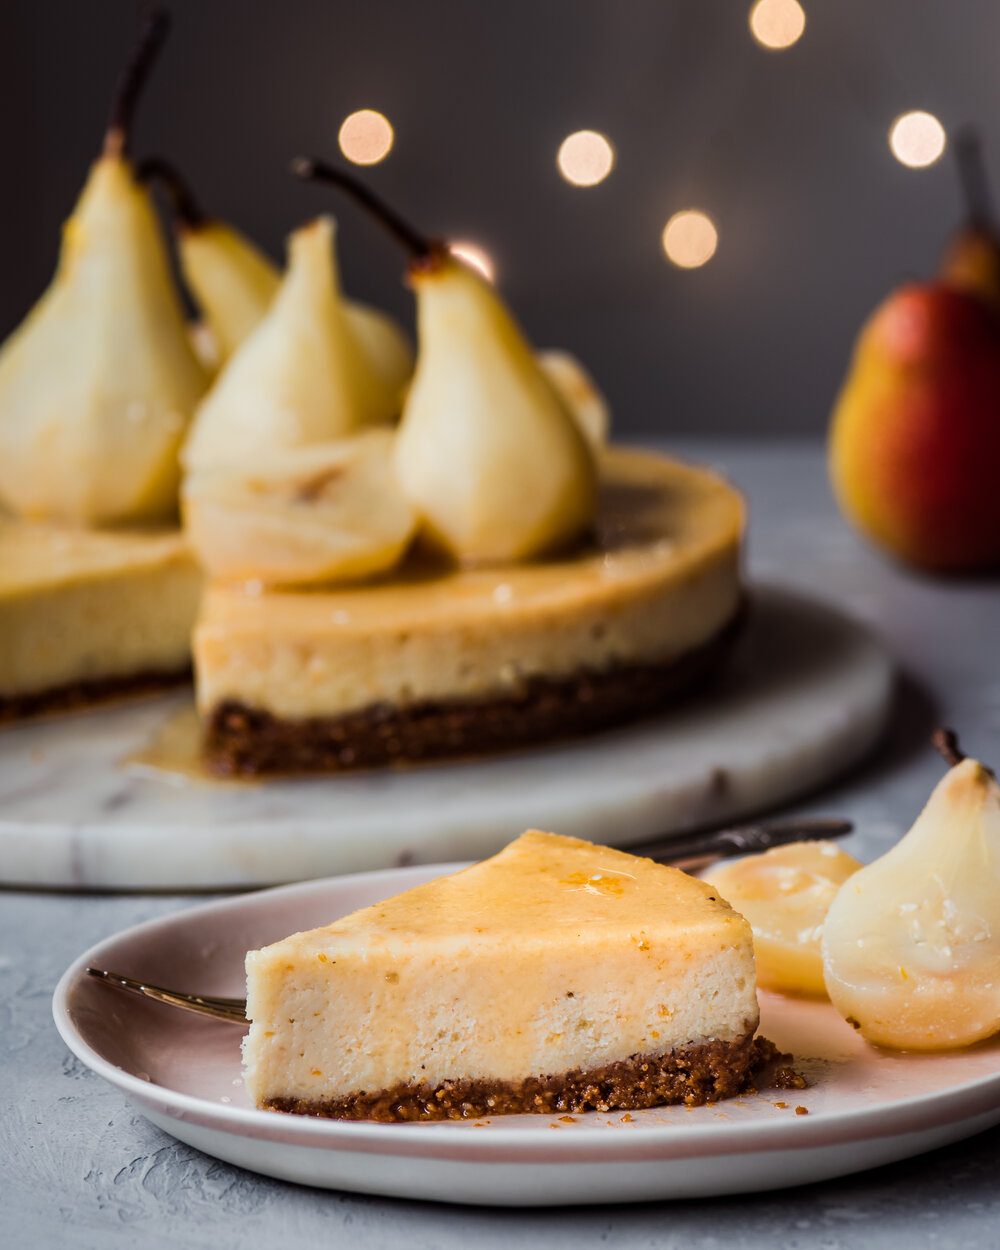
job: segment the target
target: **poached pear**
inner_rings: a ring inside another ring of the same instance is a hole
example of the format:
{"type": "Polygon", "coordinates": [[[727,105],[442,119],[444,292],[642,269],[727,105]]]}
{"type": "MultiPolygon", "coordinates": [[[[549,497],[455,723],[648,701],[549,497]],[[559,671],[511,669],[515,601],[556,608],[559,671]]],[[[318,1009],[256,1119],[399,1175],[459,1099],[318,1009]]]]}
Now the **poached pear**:
{"type": "Polygon", "coordinates": [[[290,237],[287,271],[266,314],[232,356],[198,409],[183,455],[186,469],[199,469],[257,455],[263,463],[272,451],[340,438],[371,426],[386,423],[397,417],[402,399],[397,385],[380,375],[362,348],[341,294],[333,249],[335,224],[324,216],[297,229],[290,237]]]}
{"type": "MultiPolygon", "coordinates": [[[[216,365],[226,361],[262,320],[281,284],[280,270],[263,251],[230,224],[206,216],[186,183],[172,165],[158,157],[144,161],[139,173],[164,185],[172,204],[182,273],[197,303],[209,335],[209,350],[216,365]]],[[[374,307],[344,298],[344,309],[358,343],[377,373],[400,394],[413,369],[413,352],[406,334],[393,318],[374,307]]]]}
{"type": "Polygon", "coordinates": [[[414,369],[414,353],[410,340],[399,324],[390,316],[379,309],[354,300],[346,300],[346,314],[355,338],[372,367],[400,402],[414,369]]]}
{"type": "Polygon", "coordinates": [[[526,559],[566,545],[581,536],[593,519],[595,508],[595,472],[592,454],[571,413],[493,288],[473,269],[457,259],[440,256],[426,266],[415,266],[410,274],[418,302],[418,364],[404,407],[396,445],[396,463],[401,485],[420,512],[428,536],[462,562],[487,563],[526,559]]]}
{"type": "Polygon", "coordinates": [[[178,249],[183,273],[211,334],[220,363],[228,359],[262,320],[280,285],[280,273],[265,254],[241,233],[226,223],[216,220],[206,221],[194,226],[181,223],[177,229],[178,249]]]}
{"type": "Polygon", "coordinates": [[[968,1045],[1000,1031],[1000,787],[991,771],[978,761],[953,755],[956,761],[941,780],[911,830],[883,856],[847,879],[827,912],[822,943],[825,984],[833,1005],[871,1042],[896,1049],[935,1050],[968,1045]]]}
{"type": "Polygon", "coordinates": [[[578,359],[568,352],[558,349],[548,349],[538,352],[538,361],[543,371],[559,393],[592,447],[599,448],[606,445],[610,431],[611,417],[608,402],[589,373],[578,359]]]}
{"type": "Polygon", "coordinates": [[[400,561],[416,529],[416,516],[397,485],[392,464],[392,431],[372,430],[342,440],[271,451],[264,461],[209,468],[187,475],[182,493],[185,527],[201,563],[213,576],[230,579],[251,579],[278,585],[354,580],[385,571],[400,561]]]}
{"type": "Polygon", "coordinates": [[[766,988],[797,995],[821,996],[825,994],[821,947],[824,923],[830,904],[843,883],[862,867],[858,861],[831,841],[806,841],[781,846],[712,868],[703,875],[752,926],[759,984],[766,988]]]}
{"type": "Polygon", "coordinates": [[[420,516],[424,537],[462,563],[492,563],[532,558],[577,541],[593,522],[596,505],[596,470],[594,454],[571,411],[545,372],[519,326],[489,282],[438,244],[424,238],[352,176],[317,161],[299,160],[294,167],[301,176],[338,185],[370,209],[411,252],[409,279],[417,298],[418,350],[416,371],[405,401],[395,449],[396,469],[401,485],[420,516]]]}
{"type": "Polygon", "coordinates": [[[153,206],[146,188],[136,180],[127,152],[135,101],[168,29],[166,16],[157,12],[150,20],[118,89],[102,153],[94,164],[71,217],[64,225],[59,262],[51,286],[0,350],[0,500],[18,514],[84,525],[157,522],[169,519],[176,511],[179,478],[178,453],[188,420],[208,382],[193,350],[153,206]]]}

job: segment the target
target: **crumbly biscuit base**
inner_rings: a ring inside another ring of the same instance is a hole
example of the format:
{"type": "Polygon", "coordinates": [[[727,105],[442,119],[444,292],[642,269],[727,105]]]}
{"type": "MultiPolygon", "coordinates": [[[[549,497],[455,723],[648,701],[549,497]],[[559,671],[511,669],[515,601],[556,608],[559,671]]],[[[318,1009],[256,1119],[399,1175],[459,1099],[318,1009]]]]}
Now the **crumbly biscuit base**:
{"type": "Polygon", "coordinates": [[[734,1041],[714,1041],[678,1048],[662,1054],[641,1054],[594,1069],[578,1069],[560,1074],[533,1076],[517,1082],[459,1078],[436,1086],[406,1083],[380,1091],[361,1091],[335,1099],[267,1098],[262,1105],[269,1110],[339,1119],[396,1122],[480,1118],[504,1114],[630,1111],[668,1104],[700,1105],[736,1096],[751,1089],[755,1072],[775,1059],[778,1051],[767,1039],[757,1038],[752,1031],[734,1041]]]}

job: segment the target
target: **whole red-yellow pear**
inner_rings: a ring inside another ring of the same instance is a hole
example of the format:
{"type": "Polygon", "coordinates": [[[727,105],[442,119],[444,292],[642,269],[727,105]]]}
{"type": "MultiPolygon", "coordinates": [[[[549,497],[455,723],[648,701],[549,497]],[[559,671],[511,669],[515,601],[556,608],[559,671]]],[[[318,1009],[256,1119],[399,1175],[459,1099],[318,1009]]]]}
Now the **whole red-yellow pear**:
{"type": "Polygon", "coordinates": [[[894,292],[877,309],[861,331],[845,383],[835,404],[830,435],[830,469],[833,486],[842,510],[860,530],[901,560],[930,570],[973,571],[1000,567],[1000,316],[987,300],[939,282],[907,285],[894,292]]]}

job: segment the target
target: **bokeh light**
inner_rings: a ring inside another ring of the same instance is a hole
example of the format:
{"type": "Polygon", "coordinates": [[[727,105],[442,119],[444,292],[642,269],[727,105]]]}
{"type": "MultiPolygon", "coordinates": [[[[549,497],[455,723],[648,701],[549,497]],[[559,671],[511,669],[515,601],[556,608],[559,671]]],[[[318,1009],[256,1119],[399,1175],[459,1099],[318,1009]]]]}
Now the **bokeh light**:
{"type": "Polygon", "coordinates": [[[614,167],[615,153],[610,141],[601,133],[590,130],[580,130],[566,137],[560,145],[557,155],[557,166],[565,180],[575,186],[586,187],[597,185],[605,179],[614,167]]]}
{"type": "Polygon", "coordinates": [[[351,114],[344,120],[340,128],[338,138],[340,149],[348,160],[359,165],[373,165],[383,160],[391,151],[394,140],[393,126],[382,113],[371,109],[362,109],[351,114]]]}
{"type": "Polygon", "coordinates": [[[704,212],[694,209],[686,209],[676,213],[669,219],[662,233],[662,245],[667,258],[678,267],[689,269],[701,267],[711,259],[717,250],[718,232],[713,222],[704,212]]]}
{"type": "Polygon", "coordinates": [[[910,168],[926,168],[938,160],[945,150],[946,142],[946,133],[941,123],[934,115],[922,110],[915,110],[903,114],[896,118],[889,131],[889,146],[896,159],[910,168]]]}
{"type": "Polygon", "coordinates": [[[792,46],[802,37],[806,23],[806,15],[798,0],[757,0],[750,10],[749,19],[750,30],[760,45],[771,50],[781,50],[792,46]]]}
{"type": "Polygon", "coordinates": [[[490,283],[494,282],[496,274],[496,268],[495,263],[489,253],[479,245],[470,241],[462,240],[448,243],[449,252],[477,271],[490,283]]]}

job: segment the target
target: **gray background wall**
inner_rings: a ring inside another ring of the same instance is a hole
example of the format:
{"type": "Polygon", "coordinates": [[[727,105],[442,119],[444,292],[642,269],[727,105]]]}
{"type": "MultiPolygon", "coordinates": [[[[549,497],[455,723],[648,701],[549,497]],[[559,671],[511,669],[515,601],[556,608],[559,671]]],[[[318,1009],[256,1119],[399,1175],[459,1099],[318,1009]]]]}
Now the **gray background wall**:
{"type": "MultiPolygon", "coordinates": [[[[175,31],[141,114],[136,151],[169,155],[185,168],[211,212],[230,217],[277,255],[289,226],[332,202],[286,175],[287,158],[299,151],[335,155],[339,121],[356,107],[379,107],[396,125],[396,147],[371,182],[430,231],[480,239],[498,259],[502,286],[538,345],[566,345],[587,361],[613,401],[618,429],[628,434],[724,430],[750,435],[822,429],[858,323],[899,278],[929,271],[959,209],[950,161],[924,171],[905,170],[887,152],[886,131],[895,114],[928,107],[949,127],[979,122],[1000,183],[1000,5],[993,0],[803,0],[809,20],[804,39],[787,53],[767,53],[750,39],[742,0],[174,0],[175,31]],[[718,256],[702,270],[681,273],[664,262],[658,234],[672,211],[694,204],[711,212],[721,232],[718,256]],[[573,189],[555,173],[554,154],[563,135],[586,126],[606,131],[617,147],[617,170],[597,189],[573,189]]],[[[5,0],[0,7],[0,92],[4,121],[0,231],[0,333],[14,326],[52,272],[59,221],[68,213],[103,127],[109,93],[136,27],[132,0],[5,0]]],[[[410,298],[399,282],[399,255],[374,227],[347,206],[339,211],[347,288],[412,317],[410,298]]]]}

